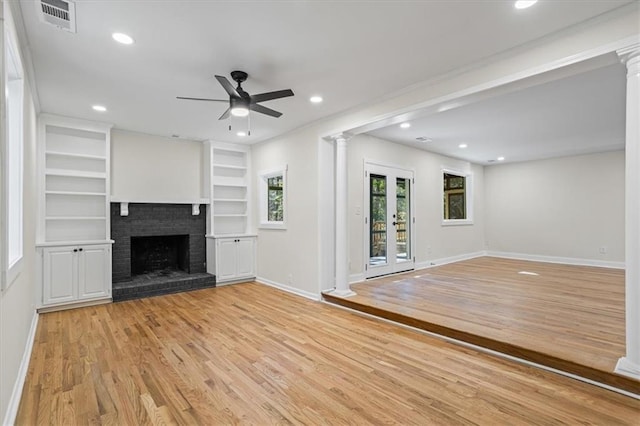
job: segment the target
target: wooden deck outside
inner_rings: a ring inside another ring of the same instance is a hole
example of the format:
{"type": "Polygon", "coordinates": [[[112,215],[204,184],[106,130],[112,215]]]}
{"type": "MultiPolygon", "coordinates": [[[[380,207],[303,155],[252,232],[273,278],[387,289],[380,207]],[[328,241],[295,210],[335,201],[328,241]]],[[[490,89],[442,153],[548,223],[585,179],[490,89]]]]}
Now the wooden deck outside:
{"type": "Polygon", "coordinates": [[[412,272],[379,278],[350,286],[358,295],[344,299],[326,296],[328,300],[355,309],[505,353],[615,386],[640,394],[640,382],[612,373],[619,358],[625,355],[624,270],[566,265],[484,257],[474,259],[412,272]]]}
{"type": "Polygon", "coordinates": [[[122,425],[171,424],[358,424],[446,425],[457,424],[636,424],[640,410],[640,401],[600,388],[448,343],[442,340],[253,283],[249,283],[45,314],[41,317],[17,420],[18,425],[52,424],[57,425],[115,424],[122,425]]]}

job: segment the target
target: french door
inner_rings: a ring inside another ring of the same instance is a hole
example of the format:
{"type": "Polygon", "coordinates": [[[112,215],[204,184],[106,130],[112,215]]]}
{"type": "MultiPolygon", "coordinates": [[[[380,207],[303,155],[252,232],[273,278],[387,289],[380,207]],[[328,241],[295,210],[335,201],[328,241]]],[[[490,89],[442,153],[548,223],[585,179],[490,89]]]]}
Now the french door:
{"type": "Polygon", "coordinates": [[[398,272],[412,270],[415,266],[415,259],[412,251],[413,241],[412,234],[414,219],[412,201],[414,179],[412,171],[400,169],[365,162],[365,205],[367,206],[365,220],[366,274],[367,278],[398,272]]]}

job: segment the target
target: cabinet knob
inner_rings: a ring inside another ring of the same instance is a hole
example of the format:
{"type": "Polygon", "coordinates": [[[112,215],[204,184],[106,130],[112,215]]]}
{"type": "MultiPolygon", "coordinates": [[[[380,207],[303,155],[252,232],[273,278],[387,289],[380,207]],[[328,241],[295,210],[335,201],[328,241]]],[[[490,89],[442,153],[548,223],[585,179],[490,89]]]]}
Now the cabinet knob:
{"type": "Polygon", "coordinates": [[[83,251],[83,248],[80,248],[77,250],[82,251],[83,251]]]}
{"type": "Polygon", "coordinates": [[[73,252],[78,252],[78,249],[73,249],[73,252]]]}

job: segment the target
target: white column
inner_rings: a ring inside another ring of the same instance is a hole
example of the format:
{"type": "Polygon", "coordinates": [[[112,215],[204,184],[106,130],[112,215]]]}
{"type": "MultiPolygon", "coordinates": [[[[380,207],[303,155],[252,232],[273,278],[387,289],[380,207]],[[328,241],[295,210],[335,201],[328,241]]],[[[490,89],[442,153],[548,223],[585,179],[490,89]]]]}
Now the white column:
{"type": "Polygon", "coordinates": [[[621,50],[617,53],[627,68],[626,107],[626,141],[625,156],[626,160],[625,189],[625,266],[626,352],[625,357],[620,358],[616,366],[615,372],[640,380],[640,43],[621,50]]]}
{"type": "Polygon", "coordinates": [[[336,273],[335,282],[336,286],[332,294],[343,297],[351,296],[356,294],[349,288],[349,265],[348,242],[348,178],[347,155],[347,140],[344,135],[340,135],[334,138],[336,145],[336,201],[335,206],[336,212],[335,216],[336,220],[335,233],[336,231],[335,264],[335,269],[336,273]]]}

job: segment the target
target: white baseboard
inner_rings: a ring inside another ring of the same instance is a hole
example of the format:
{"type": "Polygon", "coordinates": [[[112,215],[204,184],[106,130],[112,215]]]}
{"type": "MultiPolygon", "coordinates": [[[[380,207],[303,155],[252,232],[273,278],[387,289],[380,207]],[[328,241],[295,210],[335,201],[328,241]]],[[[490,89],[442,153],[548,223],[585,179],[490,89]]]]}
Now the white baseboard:
{"type": "Polygon", "coordinates": [[[505,252],[493,251],[489,251],[484,255],[488,256],[512,259],[533,261],[540,262],[564,264],[584,266],[591,266],[618,269],[625,269],[625,262],[606,261],[594,259],[586,259],[562,257],[548,256],[505,252]]]}
{"type": "Polygon", "coordinates": [[[469,253],[431,260],[416,263],[415,269],[424,269],[465,260],[469,260],[475,258],[484,256],[488,255],[486,251],[479,251],[477,252],[469,253]]]}
{"type": "Polygon", "coordinates": [[[14,425],[16,418],[27,374],[32,351],[33,348],[39,315],[35,310],[34,313],[30,329],[20,365],[9,402],[3,423],[4,426],[14,425]]]}
{"type": "MultiPolygon", "coordinates": [[[[518,253],[491,251],[484,251],[480,251],[420,262],[416,262],[415,267],[416,270],[424,269],[471,259],[479,257],[488,256],[511,259],[572,265],[601,267],[617,269],[625,269],[625,262],[605,261],[590,259],[585,259],[537,255],[518,253]]],[[[366,281],[366,274],[363,272],[349,275],[349,284],[366,281]]]]}
{"type": "Polygon", "coordinates": [[[623,357],[618,360],[614,372],[618,374],[630,377],[636,380],[640,380],[640,365],[635,364],[626,357],[623,357]]]}
{"type": "Polygon", "coordinates": [[[312,300],[317,301],[321,300],[321,295],[301,290],[291,286],[279,283],[260,277],[256,277],[255,281],[293,294],[307,298],[312,300]]]}

